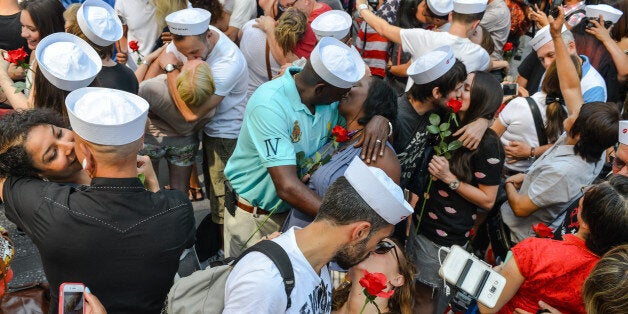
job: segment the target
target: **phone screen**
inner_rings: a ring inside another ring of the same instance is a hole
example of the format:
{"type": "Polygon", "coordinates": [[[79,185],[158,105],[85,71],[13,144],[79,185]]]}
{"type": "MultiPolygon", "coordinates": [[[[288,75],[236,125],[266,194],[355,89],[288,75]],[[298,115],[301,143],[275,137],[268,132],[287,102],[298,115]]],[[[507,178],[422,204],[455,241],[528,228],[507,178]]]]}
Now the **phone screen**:
{"type": "Polygon", "coordinates": [[[503,89],[503,92],[504,96],[517,95],[518,91],[518,84],[514,83],[516,84],[504,84],[502,85],[503,89]]]}
{"type": "Polygon", "coordinates": [[[73,292],[65,291],[63,301],[64,299],[63,306],[64,311],[63,314],[83,314],[83,307],[84,303],[83,292],[73,292]]]}

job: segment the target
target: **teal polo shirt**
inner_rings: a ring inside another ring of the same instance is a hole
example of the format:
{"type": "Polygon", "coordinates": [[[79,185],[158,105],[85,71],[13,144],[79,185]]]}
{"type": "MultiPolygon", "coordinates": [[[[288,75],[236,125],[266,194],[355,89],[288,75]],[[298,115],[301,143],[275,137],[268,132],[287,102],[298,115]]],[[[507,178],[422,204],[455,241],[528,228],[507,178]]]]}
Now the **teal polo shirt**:
{"type": "Polygon", "coordinates": [[[248,101],[241,130],[236,147],[224,170],[226,176],[237,193],[253,205],[269,211],[278,206],[276,213],[287,212],[292,206],[280,200],[267,168],[279,166],[296,165],[296,154],[302,151],[306,157],[313,154],[329,140],[333,126],[339,123],[338,102],[328,105],[316,105],[314,114],[302,103],[293,78],[301,69],[296,67],[291,67],[280,77],[262,85],[256,90],[248,101]]]}

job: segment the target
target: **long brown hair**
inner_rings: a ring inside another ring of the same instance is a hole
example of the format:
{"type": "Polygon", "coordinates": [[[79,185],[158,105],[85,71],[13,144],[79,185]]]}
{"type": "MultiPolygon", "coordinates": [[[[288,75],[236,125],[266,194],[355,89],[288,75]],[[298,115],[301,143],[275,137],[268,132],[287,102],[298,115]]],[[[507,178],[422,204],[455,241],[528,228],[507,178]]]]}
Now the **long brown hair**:
{"type": "MultiPolygon", "coordinates": [[[[414,301],[413,302],[414,292],[414,276],[416,272],[415,267],[405,256],[403,248],[397,240],[393,238],[388,239],[395,243],[396,249],[399,248],[398,253],[399,262],[398,265],[399,272],[404,278],[404,283],[401,287],[396,287],[393,295],[388,301],[388,305],[389,313],[411,314],[414,301]]],[[[352,284],[351,282],[346,282],[338,288],[333,291],[332,296],[332,311],[339,310],[348,300],[352,284]]]]}
{"type": "MultiPolygon", "coordinates": [[[[564,131],[563,122],[567,117],[567,113],[563,106],[563,99],[555,60],[550,65],[547,70],[540,89],[546,94],[546,101],[547,105],[546,110],[546,115],[545,132],[549,143],[554,143],[562,133],[564,131]]],[[[580,79],[582,75],[582,68],[577,56],[571,56],[571,58],[580,79]]]]}

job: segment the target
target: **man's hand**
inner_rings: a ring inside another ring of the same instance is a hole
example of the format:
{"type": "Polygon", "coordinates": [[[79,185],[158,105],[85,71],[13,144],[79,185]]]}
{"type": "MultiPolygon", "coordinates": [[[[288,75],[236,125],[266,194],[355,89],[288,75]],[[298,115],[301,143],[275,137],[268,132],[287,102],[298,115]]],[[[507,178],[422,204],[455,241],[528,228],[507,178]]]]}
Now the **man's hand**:
{"type": "Polygon", "coordinates": [[[116,55],[116,61],[117,63],[125,65],[127,63],[128,59],[128,57],[126,53],[121,52],[117,52],[116,55]]]}
{"type": "Polygon", "coordinates": [[[458,139],[462,144],[465,147],[471,150],[476,150],[484,134],[489,126],[489,120],[482,118],[480,118],[464,126],[452,135],[455,137],[460,136],[458,139]]]}
{"type": "Polygon", "coordinates": [[[159,183],[155,172],[153,168],[152,163],[149,157],[144,155],[137,155],[137,169],[138,175],[142,173],[145,177],[144,185],[147,189],[152,192],[156,192],[160,190],[159,183]]]}
{"type": "Polygon", "coordinates": [[[565,17],[564,12],[564,8],[563,10],[562,6],[557,6],[556,8],[559,12],[559,14],[555,19],[551,16],[548,17],[549,21],[550,28],[550,32],[553,38],[561,36],[562,30],[562,26],[563,26],[565,22],[564,17],[565,17]]]}
{"type": "Polygon", "coordinates": [[[508,163],[513,163],[518,161],[527,159],[530,157],[531,147],[527,144],[523,142],[511,141],[508,146],[504,146],[505,153],[507,158],[509,158],[508,163]]]}
{"type": "Polygon", "coordinates": [[[506,184],[507,184],[511,182],[513,183],[516,189],[519,189],[524,180],[526,175],[524,173],[520,173],[509,177],[505,180],[506,184]]]}
{"type": "Polygon", "coordinates": [[[389,128],[388,119],[382,116],[375,115],[364,128],[364,134],[360,140],[353,147],[362,147],[361,158],[367,163],[377,160],[377,155],[383,156],[389,132],[391,131],[389,128]]]}
{"type": "Polygon", "coordinates": [[[179,61],[175,54],[171,52],[166,52],[162,54],[158,57],[158,59],[159,65],[161,69],[165,69],[165,65],[170,64],[178,65],[179,61]]]}
{"type": "Polygon", "coordinates": [[[548,18],[546,14],[541,10],[540,10],[536,4],[533,6],[537,9],[535,10],[531,10],[529,14],[529,18],[534,21],[536,22],[538,28],[541,28],[549,24],[548,18]]]}

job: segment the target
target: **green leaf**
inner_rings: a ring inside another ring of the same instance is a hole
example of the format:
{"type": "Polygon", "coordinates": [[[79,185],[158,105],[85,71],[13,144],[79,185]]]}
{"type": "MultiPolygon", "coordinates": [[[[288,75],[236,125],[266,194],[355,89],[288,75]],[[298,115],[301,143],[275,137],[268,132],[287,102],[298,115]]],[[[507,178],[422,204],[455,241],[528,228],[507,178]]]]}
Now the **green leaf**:
{"type": "Polygon", "coordinates": [[[442,152],[446,152],[448,151],[448,147],[447,143],[443,142],[442,140],[439,145],[439,147],[442,152]]]}
{"type": "Polygon", "coordinates": [[[447,131],[444,131],[442,135],[444,138],[448,137],[453,133],[449,130],[445,130],[447,131]]]}
{"type": "Polygon", "coordinates": [[[440,131],[445,131],[449,129],[450,128],[450,124],[448,123],[444,123],[440,125],[439,128],[440,131]]]}
{"type": "Polygon", "coordinates": [[[459,128],[459,124],[457,120],[456,114],[452,113],[452,117],[457,128],[458,126],[459,128]]]}
{"type": "Polygon", "coordinates": [[[446,152],[445,151],[444,156],[447,160],[451,159],[451,154],[450,152],[446,152]]]}
{"type": "Polygon", "coordinates": [[[447,148],[448,151],[452,151],[457,149],[461,147],[462,147],[462,143],[459,141],[457,140],[450,142],[447,148]]]}
{"type": "Polygon", "coordinates": [[[429,117],[430,124],[436,126],[438,126],[439,125],[441,120],[439,115],[432,113],[429,117]]]}
{"type": "Polygon", "coordinates": [[[438,146],[434,146],[434,150],[436,151],[437,155],[441,156],[439,155],[441,155],[441,150],[438,146]]]}
{"type": "Polygon", "coordinates": [[[145,184],[146,178],[145,174],[141,173],[140,172],[137,176],[138,178],[141,182],[143,186],[147,186],[145,184]]]}
{"type": "Polygon", "coordinates": [[[26,88],[26,86],[25,82],[17,82],[12,85],[14,86],[16,90],[15,91],[16,94],[19,93],[23,92],[26,88]]]}
{"type": "Polygon", "coordinates": [[[322,164],[320,165],[323,165],[327,163],[331,160],[332,156],[330,155],[325,156],[323,159],[322,159],[320,163],[322,164]]]}
{"type": "Polygon", "coordinates": [[[435,125],[430,125],[428,126],[427,127],[427,131],[432,134],[438,134],[439,132],[439,130],[437,126],[435,125]]]}
{"type": "Polygon", "coordinates": [[[320,152],[317,152],[315,153],[314,162],[319,162],[322,158],[322,156],[320,152]]]}

